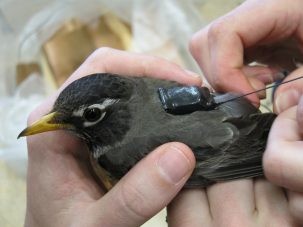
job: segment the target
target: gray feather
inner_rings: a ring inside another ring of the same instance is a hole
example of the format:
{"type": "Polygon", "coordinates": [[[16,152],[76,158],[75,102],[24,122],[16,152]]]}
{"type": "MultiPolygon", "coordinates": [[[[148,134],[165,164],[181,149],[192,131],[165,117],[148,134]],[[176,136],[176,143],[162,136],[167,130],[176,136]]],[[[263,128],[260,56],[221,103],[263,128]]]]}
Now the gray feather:
{"type": "MultiPolygon", "coordinates": [[[[275,117],[272,113],[262,114],[244,98],[225,103],[212,110],[206,111],[196,111],[188,114],[174,115],[165,112],[158,96],[157,89],[163,87],[181,86],[174,82],[145,78],[123,77],[106,73],[104,74],[96,74],[82,78],[68,86],[60,95],[55,104],[54,111],[62,113],[56,121],[75,125],[76,129],[74,133],[85,140],[94,156],[102,167],[117,179],[122,177],[139,161],[155,148],[165,143],[175,141],[187,144],[193,151],[197,160],[195,170],[184,187],[206,187],[215,182],[260,176],[263,176],[262,158],[270,128],[275,117]],[[116,99],[120,101],[107,106],[105,117],[99,123],[92,126],[83,128],[83,119],[79,116],[72,116],[79,107],[89,104],[101,103],[107,99],[116,99]]],[[[235,97],[235,94],[226,94],[225,96],[235,97]]]]}

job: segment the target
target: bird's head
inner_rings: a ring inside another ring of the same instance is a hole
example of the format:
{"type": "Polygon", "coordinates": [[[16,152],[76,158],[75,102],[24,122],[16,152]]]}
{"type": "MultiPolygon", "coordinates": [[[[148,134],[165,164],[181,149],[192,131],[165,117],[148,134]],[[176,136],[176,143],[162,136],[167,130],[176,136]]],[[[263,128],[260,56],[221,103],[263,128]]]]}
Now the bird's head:
{"type": "Polygon", "coordinates": [[[132,79],[110,74],[104,73],[102,74],[95,74],[87,76],[73,82],[62,91],[55,102],[52,111],[22,131],[18,137],[27,136],[49,131],[62,129],[71,131],[79,137],[84,139],[94,150],[95,146],[108,146],[120,141],[129,129],[129,125],[130,113],[127,105],[132,93],[134,84],[132,79]]]}

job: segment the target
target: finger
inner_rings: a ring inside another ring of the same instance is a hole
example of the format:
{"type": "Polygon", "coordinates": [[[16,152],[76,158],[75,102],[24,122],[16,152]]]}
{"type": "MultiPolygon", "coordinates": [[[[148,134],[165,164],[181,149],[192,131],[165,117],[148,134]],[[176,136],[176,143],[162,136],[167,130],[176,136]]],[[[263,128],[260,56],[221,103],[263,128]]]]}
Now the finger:
{"type": "MultiPolygon", "coordinates": [[[[193,56],[207,79],[207,80],[215,90],[224,92],[233,91],[243,93],[247,93],[253,90],[249,82],[246,78],[244,74],[241,70],[243,63],[239,67],[233,68],[224,65],[214,65],[214,56],[211,55],[212,49],[210,46],[210,41],[211,37],[209,37],[210,30],[213,25],[211,24],[194,35],[190,43],[190,51],[193,56]],[[234,84],[237,84],[236,88],[231,86],[234,84]],[[230,83],[231,80],[234,83],[230,83]]],[[[249,99],[258,105],[259,101],[256,94],[253,94],[247,97],[249,99]]]]}
{"type": "Polygon", "coordinates": [[[202,189],[185,189],[180,192],[168,206],[168,225],[171,227],[178,227],[189,226],[194,227],[207,226],[211,226],[212,219],[209,208],[209,203],[205,191],[202,189]]]}
{"type": "MultiPolygon", "coordinates": [[[[300,96],[303,94],[303,79],[299,79],[299,80],[284,84],[278,87],[275,93],[274,104],[274,108],[275,112],[280,113],[289,108],[298,104],[300,96]]],[[[298,68],[298,69],[294,71],[288,76],[283,80],[286,81],[297,78],[301,76],[303,76],[303,68],[298,68]]]]}
{"type": "Polygon", "coordinates": [[[291,72],[297,68],[295,59],[301,61],[302,57],[302,53],[299,47],[301,42],[299,39],[295,39],[291,37],[269,45],[260,45],[251,47],[247,49],[246,54],[246,59],[245,57],[246,62],[250,62],[254,61],[275,67],[280,70],[287,70],[291,72]]]}
{"type": "Polygon", "coordinates": [[[303,191],[303,165],[302,167],[303,159],[303,154],[302,152],[303,144],[298,125],[296,118],[296,107],[292,107],[278,115],[272,126],[269,136],[266,150],[263,157],[263,162],[265,174],[268,179],[274,183],[292,190],[299,191],[303,191]]]}
{"type": "Polygon", "coordinates": [[[130,226],[139,226],[165,207],[173,198],[182,187],[192,172],[195,163],[193,154],[187,146],[179,143],[169,143],[158,148],[135,166],[125,177],[120,180],[114,188],[110,191],[100,200],[96,203],[95,210],[100,210],[94,218],[100,226],[121,226],[125,227],[130,226]]]}
{"type": "Polygon", "coordinates": [[[55,100],[61,91],[72,82],[82,77],[92,74],[105,72],[130,76],[143,76],[174,81],[184,84],[200,86],[202,83],[201,77],[199,75],[187,70],[182,69],[180,66],[157,57],[145,55],[126,52],[109,48],[100,48],[90,55],[87,59],[65,82],[56,93],[51,96],[34,111],[32,119],[36,120],[43,115],[49,112],[51,109],[55,100]]]}
{"type": "Polygon", "coordinates": [[[55,214],[63,210],[67,210],[72,201],[88,201],[92,202],[101,197],[104,193],[101,188],[96,182],[92,176],[87,155],[88,153],[85,145],[71,136],[63,132],[37,135],[28,138],[28,160],[27,183],[27,194],[28,208],[33,211],[35,215],[45,217],[52,213],[55,214]],[[53,211],[49,211],[50,207],[53,211]]]}
{"type": "MultiPolygon", "coordinates": [[[[55,194],[62,198],[70,195],[79,193],[80,194],[88,188],[87,192],[91,191],[94,195],[91,196],[95,198],[100,196],[101,191],[99,186],[95,182],[92,175],[93,170],[90,168],[89,154],[87,147],[80,139],[70,134],[59,130],[61,131],[53,131],[46,133],[37,134],[26,138],[28,150],[28,181],[34,181],[34,184],[28,184],[28,188],[33,188],[41,189],[41,187],[48,187],[42,190],[46,193],[55,194]],[[52,182],[52,185],[58,189],[54,191],[45,184],[46,178],[48,182],[52,182]],[[75,184],[83,185],[72,190],[69,189],[75,184]],[[42,173],[41,170],[45,170],[42,173]],[[40,181],[41,185],[38,184],[40,181]]],[[[35,121],[39,119],[45,114],[49,112],[52,104],[50,98],[47,101],[43,103],[31,113],[28,119],[28,124],[30,125],[35,121]]],[[[31,193],[32,192],[37,190],[30,189],[31,193]]]]}
{"type": "Polygon", "coordinates": [[[109,48],[100,48],[91,55],[87,59],[70,78],[67,83],[74,80],[87,75],[95,73],[105,72],[123,75],[128,76],[144,76],[175,81],[184,84],[197,85],[201,85],[201,77],[194,73],[187,70],[182,69],[180,66],[157,57],[140,54],[133,53],[117,50],[109,48]]]}
{"type": "MultiPolygon", "coordinates": [[[[265,89],[266,86],[265,83],[264,83],[258,79],[254,77],[248,77],[248,80],[250,84],[254,89],[255,90],[260,90],[262,91],[260,91],[256,93],[255,94],[259,97],[257,98],[262,99],[266,98],[266,91],[260,89],[265,89]]],[[[250,96],[249,94],[248,96],[250,96]]]]}
{"type": "Polygon", "coordinates": [[[290,214],[288,202],[286,195],[283,190],[283,189],[273,184],[262,178],[260,178],[255,180],[254,189],[255,187],[256,209],[256,214],[258,222],[260,226],[295,226],[292,218],[290,214]]]}
{"type": "Polygon", "coordinates": [[[201,70],[206,78],[211,75],[210,66],[210,55],[208,45],[208,36],[209,26],[206,26],[206,27],[197,32],[193,35],[189,44],[189,49],[196,62],[197,62],[200,67],[201,70]]]}
{"type": "Polygon", "coordinates": [[[303,193],[296,192],[290,191],[288,191],[287,196],[288,194],[289,205],[289,209],[291,214],[297,222],[297,224],[303,224],[303,215],[302,217],[303,209],[303,193]]]}
{"type": "Polygon", "coordinates": [[[277,80],[283,79],[285,78],[284,74],[277,70],[277,69],[266,66],[263,66],[255,65],[253,66],[244,66],[242,69],[243,73],[248,77],[253,77],[259,80],[265,84],[270,84],[277,80]]]}
{"type": "MultiPolygon", "coordinates": [[[[276,70],[276,69],[265,66],[261,66],[255,65],[257,66],[245,66],[241,69],[246,76],[250,84],[254,89],[254,90],[258,90],[265,89],[266,85],[272,83],[277,80],[281,79],[282,75],[284,79],[284,74],[276,70]]],[[[261,92],[255,93],[258,95],[259,99],[263,99],[266,98],[266,90],[259,91],[261,92]]]]}
{"type": "MultiPolygon", "coordinates": [[[[198,63],[205,62],[210,65],[206,72],[206,76],[215,89],[225,91],[235,91],[245,93],[253,91],[253,89],[244,75],[242,68],[244,64],[244,51],[245,49],[258,44],[264,44],[281,40],[296,31],[298,22],[292,20],[296,19],[291,17],[286,22],[282,21],[280,13],[267,13],[270,12],[276,12],[287,13],[288,5],[282,4],[276,4],[274,1],[267,4],[259,4],[254,1],[247,1],[227,15],[220,18],[207,27],[207,32],[202,32],[192,40],[191,49],[201,49],[205,51],[206,47],[209,49],[208,54],[204,54],[197,50],[194,56],[198,63]],[[255,32],[251,32],[255,27],[259,28],[255,32]],[[200,43],[199,39],[204,40],[200,43]]],[[[258,103],[257,95],[253,95],[248,97],[253,102],[258,103]]]]}
{"type": "Polygon", "coordinates": [[[211,211],[215,226],[224,226],[227,219],[229,222],[230,226],[249,226],[249,224],[252,220],[252,216],[255,210],[255,202],[253,188],[253,181],[249,179],[245,179],[243,180],[239,180],[227,182],[218,183],[211,186],[207,189],[207,193],[211,211]]]}
{"type": "Polygon", "coordinates": [[[279,187],[262,178],[258,178],[260,179],[255,179],[254,186],[255,195],[257,212],[259,216],[266,217],[276,217],[280,220],[286,218],[288,209],[288,202],[285,194],[282,188],[279,187]]]}

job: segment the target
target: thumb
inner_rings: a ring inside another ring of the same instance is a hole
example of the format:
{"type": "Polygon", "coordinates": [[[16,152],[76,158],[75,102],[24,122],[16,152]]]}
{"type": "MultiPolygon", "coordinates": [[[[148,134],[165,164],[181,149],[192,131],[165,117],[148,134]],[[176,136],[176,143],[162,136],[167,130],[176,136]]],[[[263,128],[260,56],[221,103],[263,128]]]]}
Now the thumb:
{"type": "Polygon", "coordinates": [[[165,207],[175,196],[183,186],[193,171],[195,164],[195,160],[192,152],[186,145],[179,143],[169,143],[159,147],[150,154],[144,159],[139,162],[128,174],[119,181],[115,187],[96,203],[96,210],[100,211],[95,219],[100,226],[117,226],[115,227],[139,226],[145,222],[165,207]]]}
{"type": "MultiPolygon", "coordinates": [[[[280,113],[293,106],[295,106],[298,104],[300,96],[303,94],[303,79],[298,79],[300,80],[295,81],[285,84],[280,85],[277,90],[275,94],[274,105],[274,109],[276,113],[280,113]]],[[[303,67],[301,67],[294,71],[288,76],[284,80],[284,82],[293,79],[297,78],[303,75],[303,67]]]]}
{"type": "Polygon", "coordinates": [[[302,164],[303,156],[302,149],[303,145],[301,139],[298,123],[296,119],[296,112],[297,106],[290,108],[278,115],[273,124],[271,128],[267,143],[267,146],[263,158],[263,162],[264,172],[267,179],[272,182],[280,186],[284,187],[293,191],[303,192],[303,168],[302,164]]]}

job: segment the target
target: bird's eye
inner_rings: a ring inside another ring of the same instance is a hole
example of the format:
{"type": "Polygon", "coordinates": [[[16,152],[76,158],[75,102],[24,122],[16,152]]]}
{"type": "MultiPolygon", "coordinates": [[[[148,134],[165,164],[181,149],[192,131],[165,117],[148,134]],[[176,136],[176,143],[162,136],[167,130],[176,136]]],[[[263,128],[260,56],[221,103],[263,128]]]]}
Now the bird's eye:
{"type": "Polygon", "coordinates": [[[100,109],[95,107],[96,108],[89,108],[84,111],[83,117],[89,122],[95,122],[101,118],[104,114],[100,109]]]}

